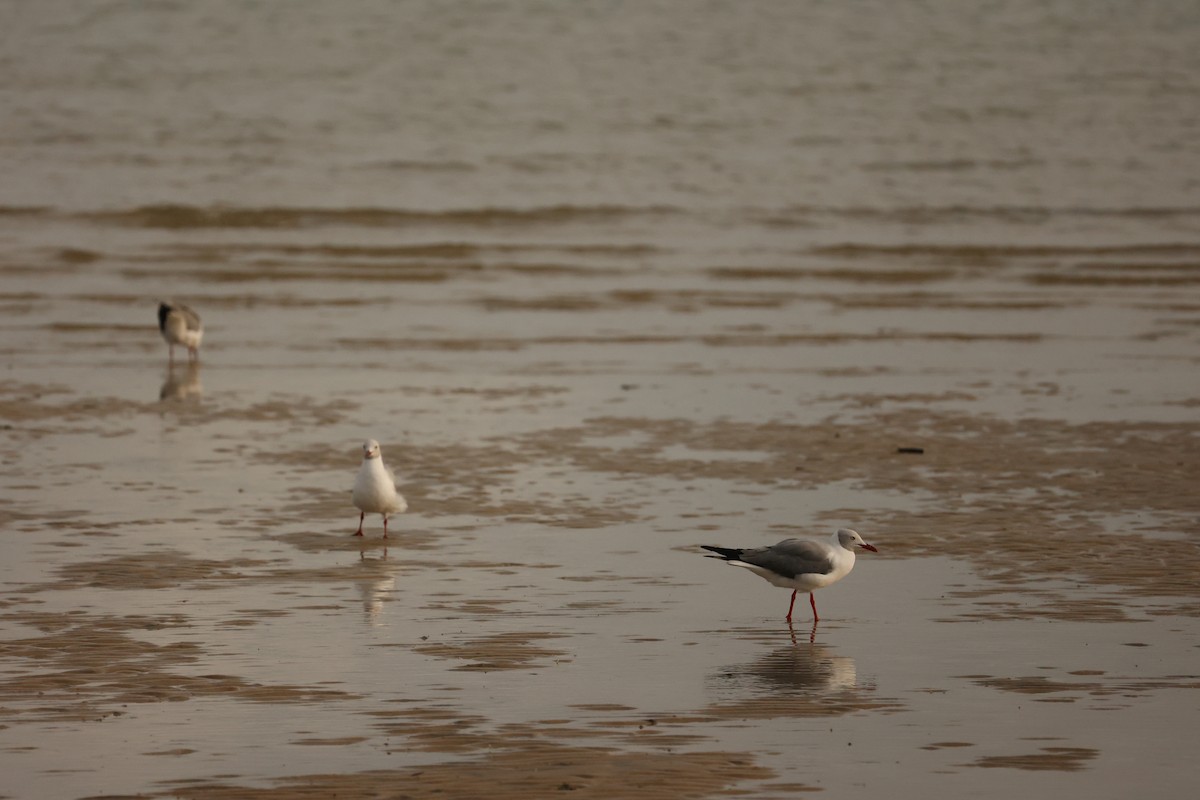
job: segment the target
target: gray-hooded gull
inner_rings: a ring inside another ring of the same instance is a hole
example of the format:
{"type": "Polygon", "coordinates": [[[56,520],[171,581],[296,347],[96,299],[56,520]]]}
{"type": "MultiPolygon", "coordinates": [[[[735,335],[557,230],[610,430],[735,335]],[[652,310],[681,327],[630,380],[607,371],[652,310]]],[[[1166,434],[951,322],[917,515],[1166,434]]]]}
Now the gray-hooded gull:
{"type": "Polygon", "coordinates": [[[363,521],[366,513],[379,513],[383,516],[384,539],[388,538],[387,525],[389,515],[406,512],[407,503],[404,497],[397,492],[394,475],[384,464],[379,442],[372,439],[363,443],[363,460],[355,481],[352,494],[353,505],[360,509],[360,523],[355,536],[362,536],[363,521]]]}
{"type": "Polygon", "coordinates": [[[786,621],[791,623],[795,599],[798,591],[808,591],[815,623],[819,619],[812,591],[829,586],[849,574],[854,566],[856,558],[855,548],[877,552],[875,547],[865,542],[856,530],[842,528],[836,531],[829,542],[792,538],[767,547],[753,548],[731,548],[703,545],[702,548],[717,554],[708,557],[721,559],[733,565],[747,569],[776,586],[793,590],[786,621]]]}

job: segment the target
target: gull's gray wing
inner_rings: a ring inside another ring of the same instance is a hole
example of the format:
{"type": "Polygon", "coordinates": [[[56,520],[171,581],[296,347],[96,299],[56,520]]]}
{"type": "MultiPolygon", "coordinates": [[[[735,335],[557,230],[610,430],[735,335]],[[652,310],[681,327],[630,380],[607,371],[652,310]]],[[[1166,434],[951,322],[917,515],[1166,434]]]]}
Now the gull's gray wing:
{"type": "Polygon", "coordinates": [[[737,560],[766,569],[788,578],[793,578],[802,574],[827,574],[834,569],[831,546],[823,543],[804,539],[788,539],[768,547],[744,550],[737,560]]]}

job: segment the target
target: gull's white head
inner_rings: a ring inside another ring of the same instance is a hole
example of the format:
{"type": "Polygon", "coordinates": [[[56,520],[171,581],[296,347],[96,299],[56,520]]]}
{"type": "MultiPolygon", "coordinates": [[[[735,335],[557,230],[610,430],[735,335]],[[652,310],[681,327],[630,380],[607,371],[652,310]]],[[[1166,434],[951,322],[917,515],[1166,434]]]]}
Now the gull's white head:
{"type": "Polygon", "coordinates": [[[372,459],[381,457],[381,450],[379,442],[373,439],[369,439],[363,443],[362,447],[364,455],[364,460],[372,459]]]}
{"type": "Polygon", "coordinates": [[[856,547],[873,552],[878,552],[874,546],[865,542],[857,531],[843,528],[838,530],[836,535],[841,546],[849,550],[856,547]]]}

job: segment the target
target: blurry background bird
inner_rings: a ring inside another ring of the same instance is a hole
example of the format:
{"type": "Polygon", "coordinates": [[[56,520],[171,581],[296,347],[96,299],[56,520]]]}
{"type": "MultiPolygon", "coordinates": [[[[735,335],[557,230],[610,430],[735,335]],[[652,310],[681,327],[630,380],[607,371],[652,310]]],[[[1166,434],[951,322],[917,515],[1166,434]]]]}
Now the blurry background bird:
{"type": "Polygon", "coordinates": [[[173,351],[176,344],[182,345],[188,348],[189,361],[199,359],[198,351],[203,334],[203,328],[199,315],[188,307],[182,304],[160,301],[158,316],[160,332],[169,346],[169,360],[173,364],[173,351]]]}

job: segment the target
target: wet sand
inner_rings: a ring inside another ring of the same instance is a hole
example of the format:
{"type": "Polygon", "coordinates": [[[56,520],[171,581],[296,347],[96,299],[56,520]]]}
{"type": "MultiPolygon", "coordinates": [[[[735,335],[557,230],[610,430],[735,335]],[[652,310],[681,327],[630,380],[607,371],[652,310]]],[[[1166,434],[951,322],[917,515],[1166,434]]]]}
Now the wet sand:
{"type": "MultiPolygon", "coordinates": [[[[1189,756],[1200,640],[1196,336],[1199,307],[1179,292],[1192,268],[1145,271],[1142,254],[1106,253],[1112,264],[1097,281],[1044,281],[1020,250],[937,259],[886,250],[840,256],[847,270],[754,273],[560,270],[527,282],[506,269],[450,270],[434,281],[379,275],[384,293],[342,280],[337,254],[325,266],[237,281],[217,250],[191,263],[190,299],[210,325],[199,366],[170,369],[140,287],[169,267],[125,267],[125,259],[59,257],[60,289],[49,291],[6,268],[10,373],[0,386],[4,425],[3,764],[8,796],[113,797],[546,796],[772,796],[887,791],[893,796],[1124,793],[1148,779],[1171,794],[1196,786],[1189,756]],[[822,623],[783,624],[788,594],[700,556],[697,544],[756,544],[853,525],[881,549],[819,598],[822,623]],[[349,493],[362,437],[379,437],[411,506],[384,543],[376,516],[358,541],[349,493]],[[69,308],[87,307],[90,322],[62,322],[69,308]]],[[[297,245],[289,258],[306,263],[318,254],[297,245]]]]}
{"type": "Polygon", "coordinates": [[[1167,0],[1110,8],[1080,0],[991,4],[777,3],[226,3],[79,6],[45,0],[8,15],[0,138],[0,736],[0,798],[583,797],[1194,797],[1200,634],[1200,210],[1195,202],[1199,83],[1195,8],[1167,0]],[[852,526],[880,549],[817,599],[823,620],[786,625],[787,593],[706,557],[699,545],[755,545],[852,526]],[[350,493],[364,438],[378,439],[410,505],[385,543],[377,516],[358,540],[350,493]],[[154,314],[160,297],[190,304],[206,321],[200,364],[169,366],[154,314]]]}

